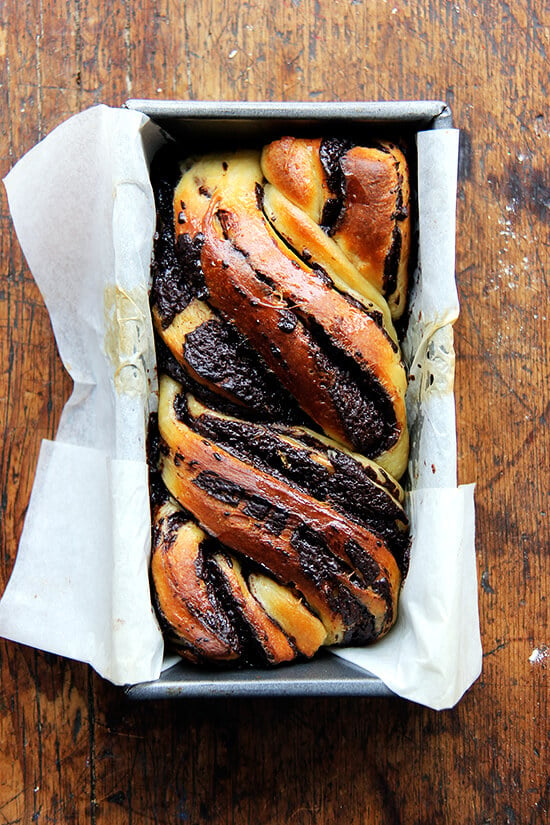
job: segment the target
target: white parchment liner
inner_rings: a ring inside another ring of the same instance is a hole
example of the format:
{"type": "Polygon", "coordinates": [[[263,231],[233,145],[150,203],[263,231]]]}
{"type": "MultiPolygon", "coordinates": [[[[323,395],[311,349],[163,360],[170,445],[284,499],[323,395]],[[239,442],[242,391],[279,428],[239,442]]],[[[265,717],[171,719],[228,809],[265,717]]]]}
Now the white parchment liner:
{"type": "MultiPolygon", "coordinates": [[[[44,441],[14,570],[0,604],[0,636],[92,664],[98,673],[116,684],[130,684],[159,677],[164,646],[151,605],[148,580],[150,528],[145,450],[146,426],[156,387],[155,360],[148,300],[149,271],[155,215],[147,163],[161,139],[158,129],[141,113],[99,106],[70,118],[20,160],[5,180],[12,215],[21,246],[49,311],[60,355],[74,382],[74,392],[64,408],[55,442],[44,441]]],[[[452,707],[480,673],[481,663],[474,538],[473,486],[456,487],[456,443],[454,409],[452,325],[459,312],[453,271],[458,131],[434,130],[417,134],[421,273],[412,295],[412,319],[403,349],[412,377],[407,399],[412,441],[408,503],[413,535],[410,570],[402,592],[398,622],[389,635],[371,647],[334,651],[380,677],[396,693],[435,708],[452,707]]]]}

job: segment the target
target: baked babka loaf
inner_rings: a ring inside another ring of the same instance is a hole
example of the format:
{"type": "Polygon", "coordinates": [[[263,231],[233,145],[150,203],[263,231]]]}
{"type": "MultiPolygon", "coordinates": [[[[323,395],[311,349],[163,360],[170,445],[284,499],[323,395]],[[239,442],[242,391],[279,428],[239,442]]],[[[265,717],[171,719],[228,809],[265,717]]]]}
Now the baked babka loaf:
{"type": "Polygon", "coordinates": [[[406,375],[393,322],[405,307],[410,228],[408,175],[404,156],[392,143],[360,148],[347,141],[283,138],[258,151],[243,151],[180,161],[168,152],[153,171],[159,220],[153,269],[152,315],[159,338],[159,449],[152,460],[153,528],[152,576],[159,617],[172,644],[194,662],[277,663],[310,656],[323,644],[366,644],[385,634],[395,621],[400,584],[407,567],[409,536],[399,483],[409,457],[405,403],[406,375]]]}

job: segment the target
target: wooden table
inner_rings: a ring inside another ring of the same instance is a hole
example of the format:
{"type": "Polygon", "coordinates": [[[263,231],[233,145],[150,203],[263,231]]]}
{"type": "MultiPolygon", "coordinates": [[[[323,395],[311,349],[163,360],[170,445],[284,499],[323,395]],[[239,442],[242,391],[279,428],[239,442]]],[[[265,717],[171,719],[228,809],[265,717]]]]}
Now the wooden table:
{"type": "MultiPolygon", "coordinates": [[[[485,653],[483,675],[455,710],[438,713],[395,699],[292,699],[133,704],[82,665],[6,642],[0,644],[0,823],[235,823],[310,825],[314,823],[479,823],[546,823],[550,804],[548,729],[548,538],[548,283],[550,210],[548,76],[550,9],[546,0],[490,3],[386,0],[283,0],[279,4],[205,0],[109,4],[106,0],[27,0],[0,3],[1,174],[62,119],[97,102],[118,105],[129,97],[296,100],[446,98],[462,131],[458,216],[457,274],[463,313],[456,327],[459,480],[477,482],[477,544],[481,625],[485,653]]],[[[57,355],[46,311],[18,246],[2,191],[0,207],[2,416],[1,481],[2,544],[0,590],[12,571],[41,438],[52,437],[71,386],[57,355]]]]}

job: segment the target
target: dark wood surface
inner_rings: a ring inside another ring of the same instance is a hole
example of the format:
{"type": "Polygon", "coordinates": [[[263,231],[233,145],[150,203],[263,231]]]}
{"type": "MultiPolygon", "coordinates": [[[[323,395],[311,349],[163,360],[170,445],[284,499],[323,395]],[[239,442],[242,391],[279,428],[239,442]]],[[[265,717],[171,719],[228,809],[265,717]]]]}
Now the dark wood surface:
{"type": "MultiPolygon", "coordinates": [[[[455,710],[438,713],[395,699],[290,699],[131,704],[84,666],[7,642],[0,642],[0,823],[233,823],[308,825],[312,823],[479,823],[546,823],[550,804],[547,643],[549,574],[548,489],[548,284],[550,207],[548,77],[550,41],[550,7],[546,1],[488,2],[285,0],[276,4],[210,0],[109,3],[105,0],[5,0],[0,5],[0,172],[4,175],[16,160],[60,121],[95,102],[118,105],[129,97],[295,100],[440,98],[448,100],[462,133],[458,213],[457,274],[463,312],[456,328],[459,480],[477,482],[477,544],[481,625],[485,655],[483,675],[455,710]]],[[[17,244],[3,191],[0,203],[1,301],[1,525],[0,590],[12,571],[41,438],[53,436],[70,384],[57,355],[46,311],[17,244]]]]}

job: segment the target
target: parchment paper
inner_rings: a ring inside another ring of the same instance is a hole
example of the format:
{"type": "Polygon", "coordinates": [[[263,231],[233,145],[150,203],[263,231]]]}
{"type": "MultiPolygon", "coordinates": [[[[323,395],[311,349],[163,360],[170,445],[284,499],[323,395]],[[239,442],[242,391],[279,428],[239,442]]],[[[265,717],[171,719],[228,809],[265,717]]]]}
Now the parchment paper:
{"type": "MultiPolygon", "coordinates": [[[[147,162],[162,138],[154,125],[139,113],[98,106],[67,120],[17,164],[5,180],[11,212],[21,245],[48,308],[61,357],[76,385],[62,415],[55,442],[44,441],[14,571],[0,603],[0,636],[90,663],[100,674],[118,685],[158,678],[162,664],[163,643],[151,605],[148,580],[150,533],[145,447],[147,418],[155,399],[156,379],[152,331],[148,305],[149,270],[155,215],[147,162]]],[[[454,360],[451,325],[459,313],[453,269],[458,133],[451,129],[418,134],[420,268],[412,296],[412,317],[403,351],[413,376],[407,399],[411,429],[410,493],[407,501],[414,535],[409,575],[403,588],[398,623],[388,636],[370,648],[334,651],[382,678],[396,693],[434,708],[451,707],[479,674],[481,665],[474,538],[473,486],[456,488],[456,445],[453,390],[454,360]]]]}
{"type": "Polygon", "coordinates": [[[100,106],[69,119],[32,150],[12,169],[5,182],[12,216],[23,251],[49,311],[60,355],[74,382],[74,390],[62,414],[55,442],[43,442],[15,567],[0,605],[0,635],[23,643],[90,663],[101,675],[119,685],[155,678],[160,672],[164,645],[151,605],[148,581],[150,530],[145,443],[149,406],[155,386],[155,358],[148,302],[148,286],[155,212],[145,157],[160,140],[158,132],[141,114],[100,106]]]}
{"type": "Polygon", "coordinates": [[[418,133],[419,265],[411,291],[411,317],[402,351],[409,368],[407,408],[411,439],[409,470],[411,491],[406,495],[413,539],[409,571],[400,596],[398,621],[389,634],[372,646],[363,648],[333,649],[334,653],[374,673],[398,694],[437,709],[452,707],[481,673],[482,654],[479,628],[475,550],[474,485],[457,487],[453,333],[452,326],[459,313],[455,276],[455,225],[458,130],[434,130],[418,133]]]}

